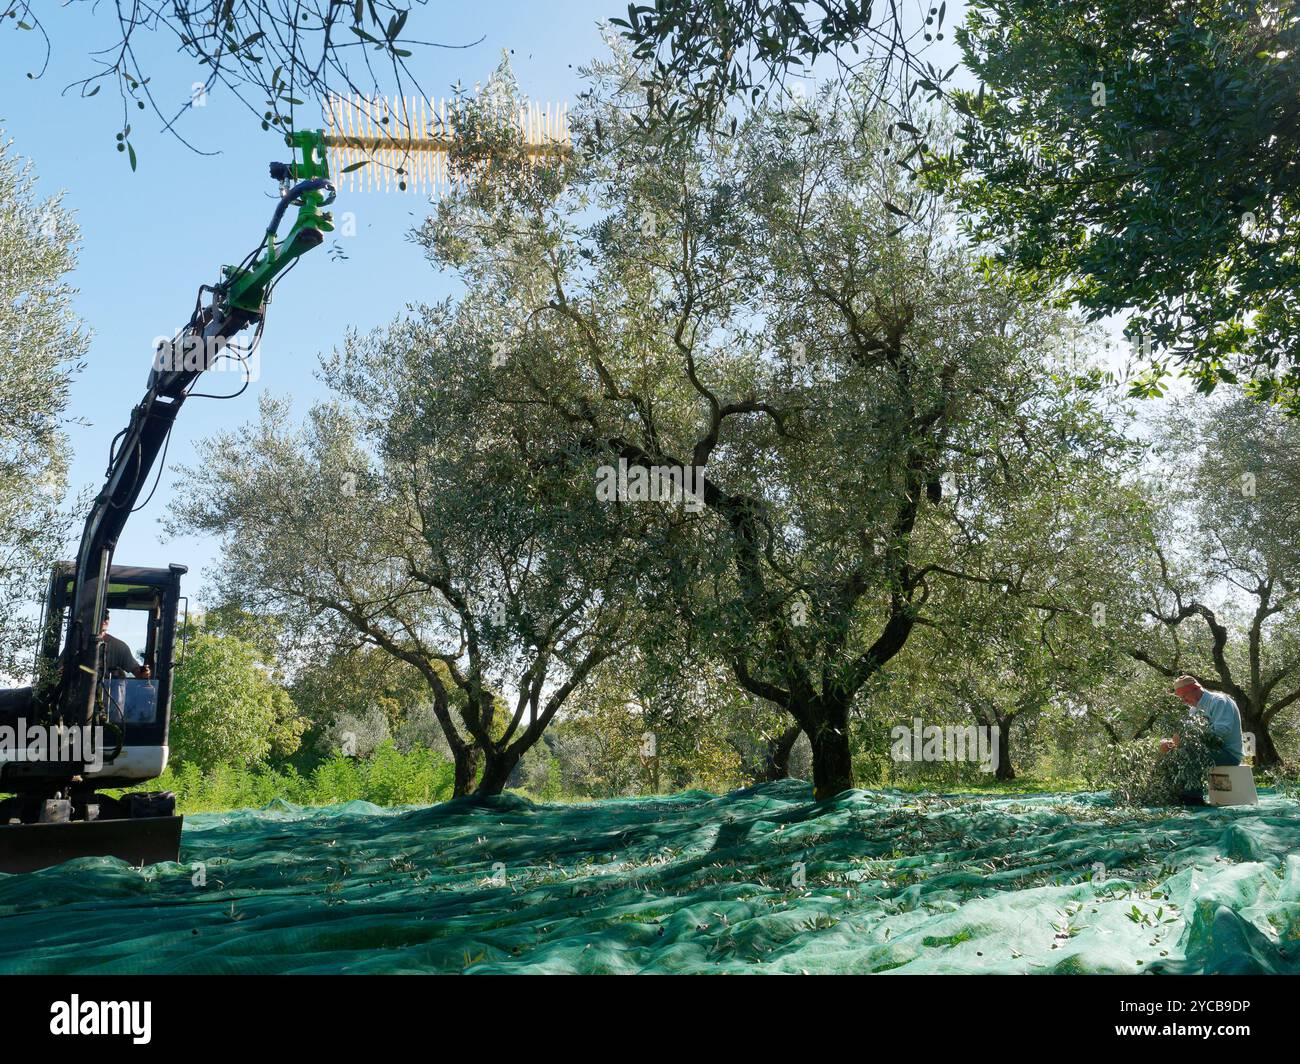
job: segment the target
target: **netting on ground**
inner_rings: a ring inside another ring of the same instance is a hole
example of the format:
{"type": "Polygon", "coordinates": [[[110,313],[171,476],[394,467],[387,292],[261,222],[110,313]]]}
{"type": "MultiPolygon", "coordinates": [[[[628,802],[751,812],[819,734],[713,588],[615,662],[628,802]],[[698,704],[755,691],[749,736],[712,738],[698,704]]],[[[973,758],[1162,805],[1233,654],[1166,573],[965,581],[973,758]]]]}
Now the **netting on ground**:
{"type": "Polygon", "coordinates": [[[510,972],[663,973],[746,972],[1300,972],[1300,804],[1268,794],[1254,808],[1141,811],[1114,809],[1096,794],[997,798],[855,791],[818,806],[803,783],[783,782],[717,797],[695,791],[662,798],[539,807],[517,797],[394,811],[358,802],[323,810],[275,804],[265,810],[190,816],[182,840],[182,862],[137,871],[109,858],[83,859],[27,876],[0,876],[0,973],[510,972]]]}

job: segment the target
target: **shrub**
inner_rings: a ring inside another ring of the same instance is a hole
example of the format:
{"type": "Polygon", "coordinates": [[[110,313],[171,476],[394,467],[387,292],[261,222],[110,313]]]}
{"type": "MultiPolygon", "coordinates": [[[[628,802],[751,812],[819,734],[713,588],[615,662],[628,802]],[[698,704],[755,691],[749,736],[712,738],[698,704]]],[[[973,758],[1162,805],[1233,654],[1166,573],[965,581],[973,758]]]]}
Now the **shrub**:
{"type": "Polygon", "coordinates": [[[369,760],[335,757],[320,763],[305,777],[292,766],[277,769],[219,764],[205,769],[192,762],[180,764],[149,784],[149,790],[172,790],[177,796],[180,813],[210,812],[264,807],[276,799],[304,806],[332,805],[358,799],[385,806],[431,804],[451,798],[455,767],[433,750],[398,751],[389,743],[382,743],[369,760]]]}
{"type": "Polygon", "coordinates": [[[275,756],[287,756],[297,749],[306,723],[299,718],[286,692],[271,678],[255,647],[235,637],[200,631],[190,639],[185,663],[176,671],[170,737],[173,755],[178,761],[191,762],[207,770],[223,763],[260,764],[275,756]]]}

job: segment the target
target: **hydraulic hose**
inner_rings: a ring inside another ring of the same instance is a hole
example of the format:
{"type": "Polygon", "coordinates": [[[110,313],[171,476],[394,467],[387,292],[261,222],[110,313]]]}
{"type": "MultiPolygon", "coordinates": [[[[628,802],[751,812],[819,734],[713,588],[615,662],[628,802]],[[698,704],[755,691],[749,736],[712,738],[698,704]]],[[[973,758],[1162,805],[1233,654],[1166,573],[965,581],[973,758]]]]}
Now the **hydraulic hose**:
{"type": "Polygon", "coordinates": [[[297,183],[283,195],[266,230],[266,237],[274,236],[288,207],[306,193],[324,189],[328,189],[331,195],[327,203],[332,202],[334,197],[334,187],[330,181],[322,178],[314,178],[297,183]]]}

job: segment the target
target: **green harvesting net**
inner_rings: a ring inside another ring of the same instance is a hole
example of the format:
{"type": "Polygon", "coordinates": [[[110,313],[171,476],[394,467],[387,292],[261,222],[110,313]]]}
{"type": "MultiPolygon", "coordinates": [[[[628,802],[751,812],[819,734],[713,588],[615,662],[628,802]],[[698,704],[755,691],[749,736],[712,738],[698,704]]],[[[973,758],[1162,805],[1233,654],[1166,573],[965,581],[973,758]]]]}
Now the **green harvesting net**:
{"type": "Polygon", "coordinates": [[[0,876],[0,972],[260,972],[1300,972],[1300,808],[1290,799],[1266,794],[1255,808],[1148,811],[1112,808],[1101,796],[959,797],[856,790],[818,807],[805,784],[786,781],[718,797],[704,794],[540,807],[515,797],[392,811],[359,802],[320,811],[277,804],[264,810],[188,817],[181,862],[135,871],[112,859],[84,859],[26,876],[0,876]]]}

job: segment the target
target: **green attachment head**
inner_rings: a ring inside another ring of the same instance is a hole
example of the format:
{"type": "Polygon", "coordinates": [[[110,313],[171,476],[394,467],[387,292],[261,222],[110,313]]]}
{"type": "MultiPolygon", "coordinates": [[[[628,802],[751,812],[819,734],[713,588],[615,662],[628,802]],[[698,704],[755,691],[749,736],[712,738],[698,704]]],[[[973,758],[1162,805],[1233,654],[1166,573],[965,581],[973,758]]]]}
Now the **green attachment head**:
{"type": "Polygon", "coordinates": [[[249,266],[223,268],[223,285],[229,305],[260,314],[272,281],[299,256],[323,242],[324,233],[333,231],[332,215],[322,209],[334,200],[334,190],[329,181],[323,130],[310,130],[288,134],[285,142],[297,150],[298,157],[291,163],[272,163],[271,174],[282,184],[282,200],[269,225],[263,242],[249,266]],[[298,212],[291,229],[282,241],[277,242],[276,232],[285,211],[289,205],[298,205],[298,212]]]}
{"type": "Polygon", "coordinates": [[[302,157],[290,165],[293,181],[303,181],[315,178],[329,179],[329,174],[325,146],[324,130],[309,130],[287,134],[286,139],[287,145],[298,149],[302,157]]]}

